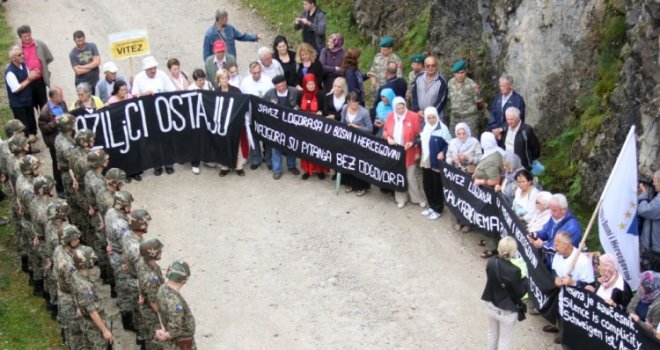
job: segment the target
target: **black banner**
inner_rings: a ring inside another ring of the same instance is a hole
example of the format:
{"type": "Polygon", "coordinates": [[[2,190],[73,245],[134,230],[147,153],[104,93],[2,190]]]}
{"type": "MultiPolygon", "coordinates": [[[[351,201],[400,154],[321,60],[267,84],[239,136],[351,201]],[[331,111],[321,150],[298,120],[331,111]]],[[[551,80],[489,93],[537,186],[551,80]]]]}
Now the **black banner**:
{"type": "Polygon", "coordinates": [[[147,169],[168,164],[196,161],[207,161],[220,163],[232,167],[236,164],[240,131],[245,126],[245,114],[249,107],[249,96],[197,90],[159,94],[123,101],[98,110],[89,110],[79,109],[72,112],[77,117],[76,128],[88,128],[96,133],[96,146],[102,147],[110,156],[110,167],[118,167],[131,174],[147,169]]]}
{"type": "Polygon", "coordinates": [[[598,296],[581,289],[566,287],[562,290],[562,297],[560,301],[562,305],[561,317],[563,330],[561,343],[575,349],[613,349],[617,350],[638,349],[660,349],[660,342],[648,331],[642,328],[637,324],[623,311],[607,304],[598,296]]]}
{"type": "Polygon", "coordinates": [[[330,167],[342,173],[349,173],[382,188],[404,191],[407,187],[405,172],[405,152],[402,146],[391,146],[384,140],[349,127],[344,124],[315,115],[282,107],[259,98],[253,97],[252,102],[253,131],[264,143],[287,152],[292,152],[298,157],[321,165],[330,167]]]}
{"type": "Polygon", "coordinates": [[[501,193],[497,193],[486,187],[480,187],[475,185],[470,175],[444,162],[439,162],[447,207],[460,220],[484,231],[490,235],[502,237],[511,236],[518,242],[518,252],[527,266],[529,283],[529,296],[533,303],[550,322],[554,322],[558,316],[557,305],[558,290],[554,283],[553,275],[546,267],[540,254],[526,239],[527,232],[525,227],[519,220],[501,193]]]}

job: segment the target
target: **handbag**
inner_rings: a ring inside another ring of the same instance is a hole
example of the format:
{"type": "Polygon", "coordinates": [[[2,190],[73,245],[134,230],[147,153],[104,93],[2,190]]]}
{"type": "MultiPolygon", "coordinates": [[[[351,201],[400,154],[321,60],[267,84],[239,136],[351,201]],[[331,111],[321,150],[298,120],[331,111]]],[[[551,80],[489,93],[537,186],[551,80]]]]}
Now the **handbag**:
{"type": "Polygon", "coordinates": [[[545,166],[539,161],[538,160],[534,160],[531,165],[532,169],[531,168],[531,173],[533,176],[537,176],[542,174],[545,170],[545,166]]]}
{"type": "Polygon", "coordinates": [[[500,273],[499,258],[495,256],[496,270],[496,277],[501,287],[506,290],[509,297],[514,303],[516,307],[518,315],[518,321],[522,321],[526,319],[527,306],[520,298],[516,298],[512,292],[509,285],[505,283],[501,280],[500,273]]]}

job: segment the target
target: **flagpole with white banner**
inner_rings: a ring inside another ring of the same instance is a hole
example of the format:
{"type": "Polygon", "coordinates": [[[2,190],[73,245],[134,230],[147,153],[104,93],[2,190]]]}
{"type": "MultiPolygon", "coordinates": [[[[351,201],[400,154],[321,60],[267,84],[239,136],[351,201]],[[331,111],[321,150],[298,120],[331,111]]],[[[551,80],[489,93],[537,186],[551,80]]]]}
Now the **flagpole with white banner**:
{"type": "Polygon", "coordinates": [[[635,126],[632,126],[624,143],[601,197],[601,202],[598,221],[600,242],[605,252],[611,254],[616,258],[620,272],[633,291],[638,289],[640,275],[639,244],[637,214],[637,190],[638,186],[637,169],[637,155],[635,133],[635,126]]]}

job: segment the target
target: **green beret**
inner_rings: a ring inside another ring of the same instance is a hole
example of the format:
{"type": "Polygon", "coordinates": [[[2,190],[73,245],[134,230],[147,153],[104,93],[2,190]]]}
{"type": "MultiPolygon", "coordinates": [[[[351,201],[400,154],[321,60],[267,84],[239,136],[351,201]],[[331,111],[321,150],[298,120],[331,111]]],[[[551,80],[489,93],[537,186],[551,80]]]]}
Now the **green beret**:
{"type": "Polygon", "coordinates": [[[393,47],[394,45],[394,40],[393,38],[389,36],[384,36],[386,37],[381,38],[379,45],[381,47],[393,47]]]}
{"type": "Polygon", "coordinates": [[[452,72],[455,73],[466,69],[466,62],[463,60],[459,60],[455,62],[452,67],[452,72]]]}
{"type": "Polygon", "coordinates": [[[410,57],[411,62],[416,63],[423,63],[425,58],[426,58],[424,54],[417,54],[410,57]]]}

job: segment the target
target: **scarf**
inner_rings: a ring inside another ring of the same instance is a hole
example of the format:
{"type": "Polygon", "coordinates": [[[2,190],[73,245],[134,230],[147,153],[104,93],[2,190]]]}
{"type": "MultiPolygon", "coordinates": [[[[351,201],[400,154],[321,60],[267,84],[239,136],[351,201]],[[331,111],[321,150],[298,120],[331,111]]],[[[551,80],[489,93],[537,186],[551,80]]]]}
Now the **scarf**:
{"type": "Polygon", "coordinates": [[[314,75],[308,72],[303,78],[303,97],[302,95],[300,110],[314,113],[319,110],[318,91],[318,85],[316,79],[314,75]],[[307,86],[309,82],[314,82],[314,90],[309,90],[307,86]]]}
{"type": "MultiPolygon", "coordinates": [[[[404,145],[403,129],[404,123],[405,118],[408,111],[406,107],[402,115],[397,114],[395,107],[394,113],[394,119],[395,123],[394,128],[392,135],[397,145],[404,145]]],[[[394,107],[400,104],[406,105],[405,101],[402,97],[396,96],[392,104],[394,107]]]]}
{"type": "Polygon", "coordinates": [[[424,109],[424,116],[425,120],[424,127],[420,135],[422,150],[422,160],[423,162],[427,160],[430,154],[430,140],[432,136],[437,136],[441,137],[448,142],[451,137],[448,128],[445,124],[441,122],[436,108],[431,106],[424,109]],[[428,117],[432,115],[436,117],[436,124],[429,124],[428,117]]]}
{"type": "Polygon", "coordinates": [[[386,104],[381,100],[378,104],[376,108],[376,116],[379,120],[384,121],[386,120],[388,114],[393,111],[393,105],[392,103],[395,96],[394,90],[390,88],[386,88],[381,91],[380,96],[385,96],[389,102],[386,104]]]}
{"type": "Polygon", "coordinates": [[[342,50],[343,50],[344,41],[344,37],[340,34],[336,33],[330,35],[329,39],[333,44],[333,48],[329,49],[332,54],[336,53],[342,50]]]}
{"type": "Polygon", "coordinates": [[[650,304],[660,295],[660,273],[648,270],[641,273],[641,285],[644,289],[644,293],[641,297],[640,300],[645,303],[650,304]]]}
{"type": "Polygon", "coordinates": [[[466,123],[462,122],[455,125],[455,135],[457,135],[458,129],[462,129],[466,132],[467,136],[466,141],[461,141],[457,136],[456,139],[458,142],[458,153],[463,153],[467,150],[471,149],[477,141],[476,139],[472,137],[470,128],[466,123]]]}
{"type": "Polygon", "coordinates": [[[482,133],[480,142],[483,150],[483,155],[481,160],[485,159],[493,153],[498,152],[503,156],[504,152],[497,144],[494,134],[489,132],[482,133]]]}
{"type": "Polygon", "coordinates": [[[504,155],[504,161],[509,164],[509,171],[504,171],[504,175],[508,181],[516,182],[515,175],[519,170],[524,169],[521,165],[521,161],[518,155],[510,151],[506,151],[504,155]]]}
{"type": "Polygon", "coordinates": [[[607,273],[602,275],[598,278],[598,281],[603,288],[609,289],[613,287],[619,278],[619,274],[616,261],[613,255],[609,254],[605,254],[599,257],[599,262],[600,266],[604,267],[607,273]],[[609,278],[606,278],[605,275],[609,275],[609,278]]]}

